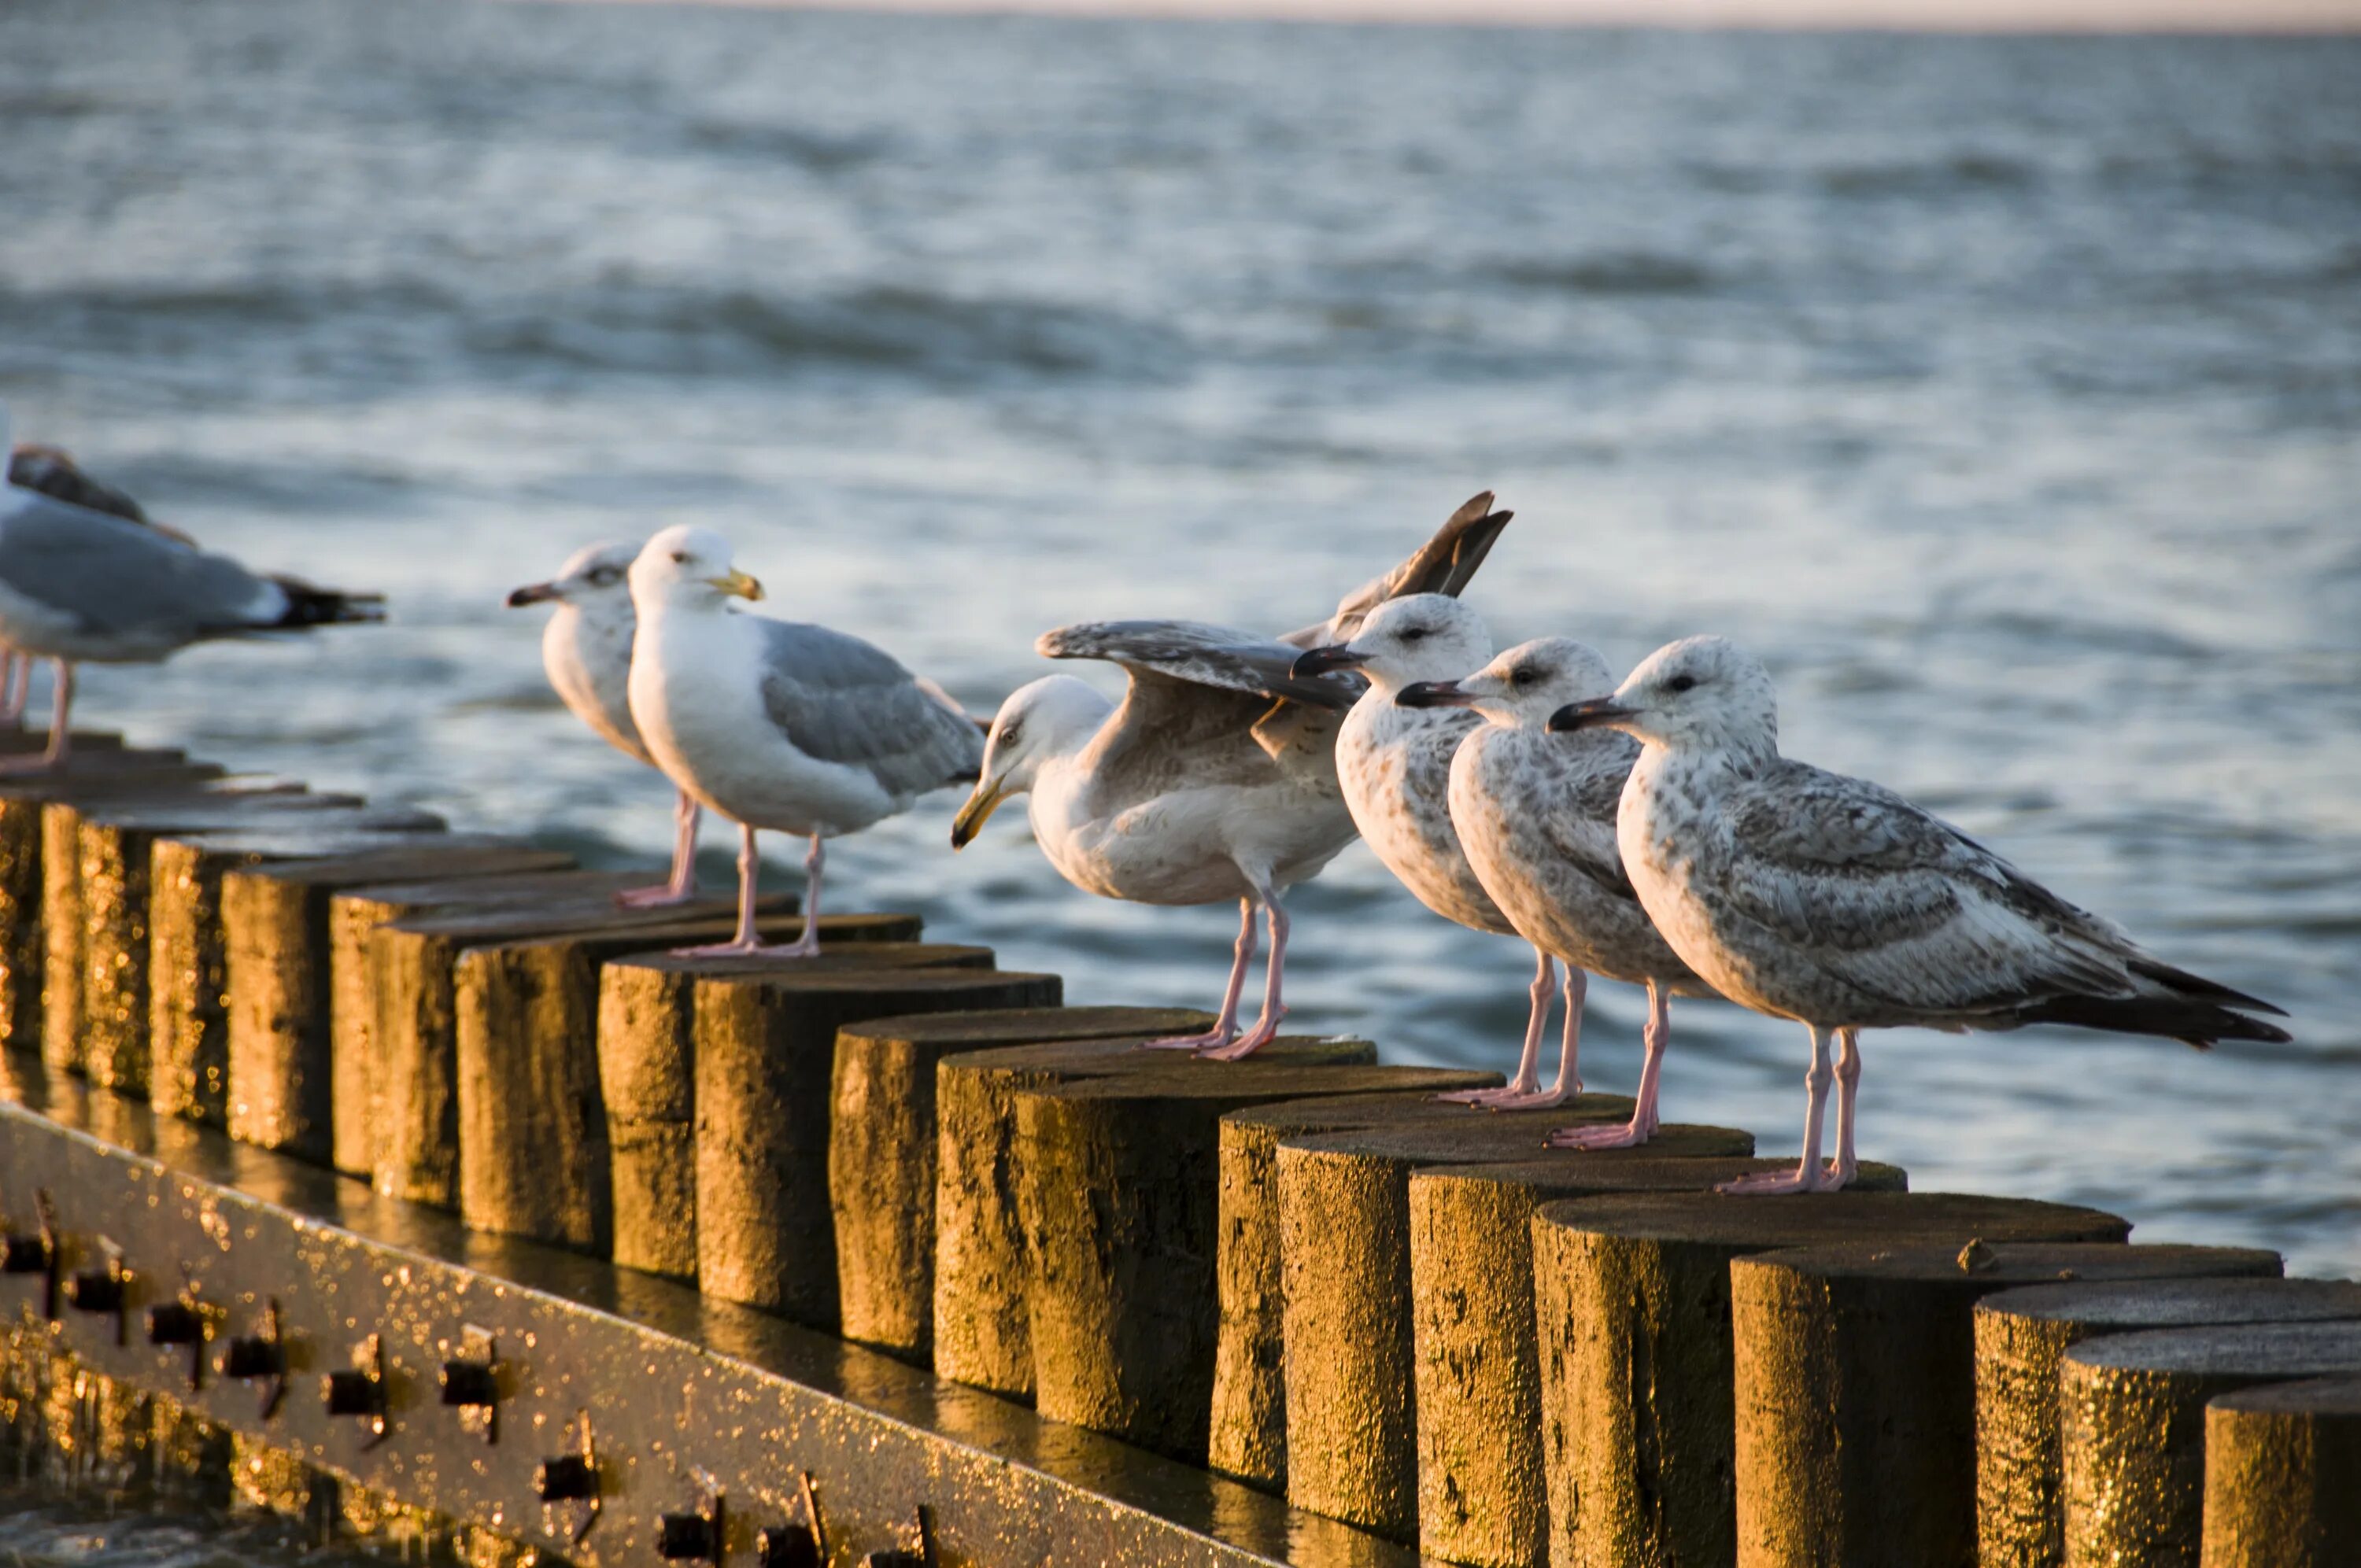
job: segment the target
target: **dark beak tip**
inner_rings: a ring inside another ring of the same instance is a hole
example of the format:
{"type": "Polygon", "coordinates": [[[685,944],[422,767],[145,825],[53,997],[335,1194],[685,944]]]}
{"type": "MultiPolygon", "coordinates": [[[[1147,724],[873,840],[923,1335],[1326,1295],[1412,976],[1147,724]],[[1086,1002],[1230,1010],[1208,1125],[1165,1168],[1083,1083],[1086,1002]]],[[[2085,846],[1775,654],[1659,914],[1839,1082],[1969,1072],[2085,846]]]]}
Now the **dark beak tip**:
{"type": "Polygon", "coordinates": [[[1362,657],[1350,652],[1344,643],[1320,646],[1305,651],[1290,667],[1290,677],[1299,680],[1317,678],[1341,670],[1356,669],[1365,662],[1362,657]]]}
{"type": "Polygon", "coordinates": [[[1460,695],[1455,683],[1447,682],[1415,682],[1402,688],[1397,695],[1395,700],[1397,706],[1413,708],[1423,708],[1448,705],[1450,699],[1460,695]]]}
{"type": "Polygon", "coordinates": [[[527,585],[514,589],[507,596],[506,604],[508,608],[523,608],[554,597],[546,585],[527,585]]]}

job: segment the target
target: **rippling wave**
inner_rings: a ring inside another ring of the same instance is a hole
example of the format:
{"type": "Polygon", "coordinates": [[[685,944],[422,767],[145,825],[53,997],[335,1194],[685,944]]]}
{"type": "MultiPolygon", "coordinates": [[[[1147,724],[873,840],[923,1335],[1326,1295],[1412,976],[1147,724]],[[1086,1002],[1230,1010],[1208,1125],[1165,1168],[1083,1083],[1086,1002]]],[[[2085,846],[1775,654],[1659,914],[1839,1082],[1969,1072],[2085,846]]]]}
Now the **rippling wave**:
{"type": "MultiPolygon", "coordinates": [[[[2102,1203],[2158,1237],[2276,1245],[2311,1270],[2361,1268],[2351,1194],[2361,1190],[2361,46],[2340,40],[1927,38],[1100,22],[349,0],[19,0],[0,54],[0,386],[23,434],[73,447],[168,519],[258,562],[390,591],[392,625],[297,646],[209,648],[155,671],[91,671],[82,709],[95,723],[621,861],[660,861],[669,830],[663,785],[575,729],[541,683],[533,618],[499,606],[584,543],[692,517],[727,531],[778,610],[869,634],[981,709],[1039,672],[1035,634],[1075,619],[1173,613],[1271,630],[1307,623],[1484,486],[1519,514],[1470,594],[1503,641],[1573,631],[1627,665],[1669,637],[1710,629],[1757,645],[1779,676],[1790,750],[1905,788],[2179,962],[2290,1007],[2297,1047],[2214,1051],[2069,1033],[1873,1036],[1862,1094],[1866,1153],[1909,1166],[1915,1182],[2102,1203]]],[[[1064,975],[1077,1001],[1205,1003],[1226,964],[1231,914],[1111,905],[1060,883],[1008,813],[963,855],[946,851],[947,798],[835,850],[846,899],[924,909],[934,931],[1064,975]]],[[[1295,895],[1294,1024],[1372,1034],[1394,1058],[1506,1066],[1521,1020],[1524,969],[1512,948],[1429,917],[1358,850],[1295,895]]],[[[1768,1150],[1794,1147],[1801,1042],[1735,1009],[1683,1004],[1666,1076],[1670,1115],[1755,1127],[1768,1150]]],[[[1629,987],[1598,985],[1583,1058],[1594,1088],[1629,1089],[1642,1009],[1629,987]]]]}

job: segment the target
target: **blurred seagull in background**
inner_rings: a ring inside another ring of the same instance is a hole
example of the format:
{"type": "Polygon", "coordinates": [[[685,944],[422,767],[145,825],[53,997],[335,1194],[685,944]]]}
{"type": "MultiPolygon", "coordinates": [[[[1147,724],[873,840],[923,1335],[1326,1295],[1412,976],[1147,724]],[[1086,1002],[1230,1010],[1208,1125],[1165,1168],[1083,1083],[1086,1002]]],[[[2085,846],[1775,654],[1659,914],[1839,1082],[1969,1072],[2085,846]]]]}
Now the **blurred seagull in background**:
{"type": "Polygon", "coordinates": [[[1699,636],[1658,649],[1613,694],[1565,705],[1548,722],[1559,733],[1610,727],[1638,739],[1642,749],[1620,797],[1618,843],[1638,895],[1675,951],[1725,996],[1756,1011],[1805,1023],[1812,1039],[1803,1156],[1795,1170],[1741,1179],[1725,1190],[1757,1192],[1835,1190],[1853,1178],[1861,1028],[1910,1025],[1955,1032],[2049,1023],[2177,1038],[2203,1049],[2220,1038],[2286,1043],[2286,1031],[2246,1014],[2280,1009],[2154,959],[2113,924],[2065,902],[1962,833],[1881,786],[1783,758],[1778,752],[1775,690],[1764,666],[1733,642],[1699,636]],[[1837,1043],[1838,1126],[1834,1161],[1819,1162],[1832,1035],[1837,1043]]]}
{"type": "MultiPolygon", "coordinates": [[[[85,472],[67,452],[53,445],[20,443],[9,454],[5,481],[18,488],[39,492],[62,501],[152,527],[177,537],[183,537],[151,521],[137,502],[126,493],[85,472]]],[[[28,697],[32,658],[9,648],[0,650],[0,729],[20,729],[28,697]]],[[[5,432],[0,432],[0,444],[5,444],[5,432]]]]}
{"type": "Polygon", "coordinates": [[[1628,737],[1604,732],[1554,736],[1546,729],[1552,715],[1566,704],[1612,690],[1612,674],[1598,652],[1572,639],[1550,638],[1521,643],[1461,680],[1406,686],[1397,701],[1414,709],[1472,708],[1483,719],[1454,754],[1447,790],[1451,819],[1475,874],[1520,935],[1567,965],[1567,1004],[1559,1085],[1578,1088],[1578,1048],[1587,972],[1645,986],[1649,1003],[1642,1069],[1631,1119],[1627,1124],[1561,1128],[1547,1140],[1554,1147],[1622,1148],[1646,1143],[1658,1127],[1662,1060],[1669,1041],[1668,995],[1712,995],[1659,934],[1623,869],[1616,839],[1619,798],[1639,749],[1628,737]]]}
{"type": "Polygon", "coordinates": [[[980,727],[948,695],[864,641],[824,628],[735,613],[731,598],[760,599],[760,582],[734,567],[729,542],[708,529],[675,525],[650,538],[628,572],[637,629],[627,688],[630,717],[653,762],[690,797],[741,825],[740,906],[737,931],[729,942],[683,950],[686,956],[814,957],[818,955],[825,839],[858,831],[906,809],[932,789],[974,782],[984,747],[980,727]],[[806,925],[796,943],[765,948],[756,938],[757,831],[765,828],[807,837],[806,925]]]}
{"type": "MultiPolygon", "coordinates": [[[[567,560],[556,578],[515,588],[505,601],[511,609],[549,602],[555,605],[541,640],[546,678],[567,709],[612,747],[653,768],[656,765],[631,717],[628,688],[636,620],[627,575],[642,547],[618,542],[588,545],[567,560]]],[[[675,839],[670,876],[664,884],[618,893],[618,903],[633,907],[668,906],[687,902],[696,894],[695,850],[701,810],[695,797],[681,788],[675,805],[675,839]]]]}
{"type": "Polygon", "coordinates": [[[29,478],[69,489],[77,478],[85,486],[71,500],[17,482],[18,462],[8,444],[5,411],[0,409],[0,448],[12,451],[8,479],[0,488],[0,642],[19,655],[48,658],[57,673],[48,749],[37,757],[0,758],[0,773],[53,770],[70,757],[73,668],[78,662],[153,663],[201,641],[305,630],[326,624],[382,620],[382,597],[323,589],[291,576],[259,576],[227,557],[204,552],[184,536],[86,503],[94,501],[138,513],[137,503],[91,480],[52,449],[36,451],[25,468],[29,478]]]}
{"type": "Polygon", "coordinates": [[[952,846],[965,847],[1002,801],[1027,793],[1034,836],[1053,866],[1073,885],[1102,896],[1161,905],[1239,900],[1242,919],[1217,1022],[1205,1034],[1154,1043],[1230,1061],[1246,1057],[1274,1038],[1284,1014],[1283,976],[1289,928],[1281,891],[1313,875],[1351,841],[1356,830],[1336,774],[1339,716],[1360,693],[1357,676],[1294,676],[1293,664],[1306,648],[1349,641],[1380,604],[1407,593],[1458,594],[1480,565],[1508,518],[1491,513],[1489,493],[1476,497],[1402,564],[1345,596],[1328,620],[1274,640],[1202,623],[1170,620],[1082,623],[1047,632],[1036,645],[1044,657],[1104,659],[1124,667],[1129,685],[1119,706],[1073,676],[1049,675],[1011,694],[994,722],[982,777],[954,822],[952,846]],[[1236,1020],[1247,969],[1256,948],[1258,908],[1268,926],[1271,945],[1260,1017],[1241,1036],[1236,1020]]]}
{"type": "MultiPolygon", "coordinates": [[[[1350,641],[1314,648],[1300,656],[1292,670],[1301,678],[1351,668],[1371,683],[1342,723],[1336,749],[1337,773],[1356,826],[1378,859],[1431,910],[1466,927],[1513,936],[1519,928],[1478,876],[1455,827],[1450,799],[1455,755],[1483,720],[1457,707],[1397,703],[1398,696],[1415,685],[1429,689],[1480,668],[1492,655],[1491,638],[1477,613],[1455,598],[1422,593],[1378,606],[1350,641]]],[[[1537,944],[1529,1017],[1516,1074],[1504,1088],[1442,1093],[1442,1100],[1502,1108],[1550,1107],[1581,1091],[1576,1062],[1586,978],[1578,968],[1567,976],[1567,1009],[1557,1080],[1544,1091],[1537,1078],[1542,1041],[1560,981],[1552,952],[1537,944]]],[[[1511,513],[1491,514],[1503,524],[1511,513]]]]}

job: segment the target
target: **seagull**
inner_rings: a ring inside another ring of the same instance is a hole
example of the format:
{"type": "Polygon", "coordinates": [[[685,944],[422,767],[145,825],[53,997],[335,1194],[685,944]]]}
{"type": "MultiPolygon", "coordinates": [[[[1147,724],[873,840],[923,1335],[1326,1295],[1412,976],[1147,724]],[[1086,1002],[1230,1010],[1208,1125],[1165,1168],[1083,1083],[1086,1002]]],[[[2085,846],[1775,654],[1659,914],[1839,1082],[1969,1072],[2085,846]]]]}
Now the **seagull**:
{"type": "Polygon", "coordinates": [[[734,613],[730,598],[761,599],[761,583],[734,566],[729,542],[709,529],[683,525],[660,531],[642,547],[628,574],[637,629],[627,688],[631,718],[653,762],[686,795],[741,825],[740,906],[736,934],[726,943],[681,949],[681,956],[753,956],[796,959],[818,956],[824,842],[900,813],[931,790],[974,781],[984,746],[980,728],[939,685],[916,676],[872,643],[825,628],[734,613]],[[764,828],[808,837],[806,928],[795,943],[765,948],[756,936],[757,832],[764,828]]]}
{"type": "Polygon", "coordinates": [[[1129,686],[1119,707],[1077,678],[1052,674],[1012,693],[994,719],[981,777],[952,826],[953,848],[965,847],[1001,802],[1025,793],[1035,838],[1052,864],[1073,885],[1102,896],[1169,906],[1239,900],[1242,917],[1222,1007],[1207,1033],[1152,1044],[1237,1061],[1270,1042],[1285,1014],[1282,986],[1289,927],[1282,890],[1318,873],[1356,835],[1337,773],[1338,714],[1354,704],[1358,685],[1349,675],[1295,677],[1291,668],[1306,648],[1349,641],[1382,603],[1407,593],[1456,595],[1477,570],[1508,517],[1491,512],[1489,492],[1475,497],[1400,566],[1345,595],[1327,621],[1275,639],[1200,623],[1167,620],[1083,623],[1047,632],[1036,646],[1046,657],[1105,659],[1125,668],[1129,686]],[[1238,1005],[1257,942],[1257,909],[1269,929],[1270,949],[1260,1018],[1241,1035],[1238,1005]]]}
{"type": "MultiPolygon", "coordinates": [[[[1455,754],[1483,720],[1451,706],[1397,703],[1397,696],[1413,686],[1433,690],[1483,665],[1493,654],[1489,634],[1477,613],[1455,598],[1421,593],[1379,605],[1350,641],[1309,649],[1293,664],[1299,677],[1344,669],[1356,670],[1370,684],[1343,721],[1336,746],[1337,773],[1355,824],[1376,855],[1428,909],[1473,930],[1515,936],[1517,924],[1487,889],[1455,828],[1449,796],[1455,754]]],[[[1506,1087],[1440,1094],[1440,1100],[1502,1108],[1546,1108],[1581,1091],[1576,1064],[1585,978],[1578,969],[1568,977],[1568,1003],[1558,1076],[1550,1090],[1541,1090],[1537,1077],[1542,1039],[1559,984],[1555,959],[1537,943],[1529,1017],[1517,1073],[1506,1087]]]]}
{"type": "MultiPolygon", "coordinates": [[[[51,445],[27,443],[17,444],[10,454],[5,477],[7,483],[82,507],[159,529],[173,538],[186,538],[148,518],[139,504],[127,494],[85,472],[65,450],[51,445]]],[[[20,729],[29,693],[31,659],[11,648],[0,649],[0,728],[20,729]]]]}
{"type": "MultiPolygon", "coordinates": [[[[505,602],[513,609],[548,601],[556,605],[541,639],[546,677],[566,707],[609,745],[652,768],[656,765],[631,715],[628,689],[635,620],[627,575],[641,547],[619,542],[588,545],[569,558],[555,579],[513,589],[505,602]]],[[[701,809],[694,796],[683,790],[675,795],[673,866],[667,883],[618,893],[617,902],[631,908],[669,906],[687,902],[696,894],[695,849],[701,809]]]]}
{"type": "Polygon", "coordinates": [[[1595,649],[1569,638],[1545,638],[1510,648],[1471,676],[1405,686],[1396,700],[1411,709],[1473,708],[1483,719],[1452,757],[1447,795],[1451,819],[1474,872],[1517,933],[1567,966],[1567,1010],[1560,1084],[1580,1089],[1576,1067],[1586,971],[1646,987],[1649,1003],[1642,1067],[1632,1116],[1627,1124],[1560,1128],[1545,1140],[1551,1146],[1594,1149],[1634,1146],[1647,1142],[1658,1127],[1662,1059],[1669,1040],[1669,996],[1713,994],[1657,932],[1624,869],[1616,840],[1618,803],[1639,747],[1626,736],[1605,732],[1552,736],[1545,726],[1560,707],[1613,689],[1610,669],[1595,649]]]}
{"type": "MultiPolygon", "coordinates": [[[[57,673],[49,746],[38,756],[0,758],[0,773],[47,772],[64,764],[70,754],[73,668],[78,662],[153,663],[201,641],[308,630],[325,624],[382,620],[382,598],[320,588],[291,576],[258,576],[228,557],[205,552],[181,536],[18,485],[12,477],[0,489],[0,642],[22,655],[48,658],[57,673]]],[[[0,413],[0,448],[7,447],[4,413],[0,413]]]]}
{"type": "Polygon", "coordinates": [[[1758,660],[1722,638],[1697,637],[1666,645],[1638,666],[1613,695],[1565,705],[1548,721],[1553,732],[1613,728],[1638,739],[1642,749],[1619,799],[1618,844],[1641,900],[1675,951],[1723,995],[1752,1010],[1804,1023],[1812,1039],[1804,1148],[1797,1168],[1726,1183],[1725,1191],[1833,1191],[1855,1175],[1855,1104],[1862,1027],[1915,1026],[1956,1032],[2050,1023],[2180,1039],[2203,1049],[2221,1038],[2284,1043],[2290,1036],[2248,1013],[2284,1014],[2272,1004],[2169,965],[2142,949],[2114,924],[2067,903],[1964,834],[1874,783],[1828,773],[1779,755],[1773,683],[1758,660]],[[1838,1135],[1833,1163],[1819,1162],[1831,1036],[1837,1042],[1838,1135]]]}

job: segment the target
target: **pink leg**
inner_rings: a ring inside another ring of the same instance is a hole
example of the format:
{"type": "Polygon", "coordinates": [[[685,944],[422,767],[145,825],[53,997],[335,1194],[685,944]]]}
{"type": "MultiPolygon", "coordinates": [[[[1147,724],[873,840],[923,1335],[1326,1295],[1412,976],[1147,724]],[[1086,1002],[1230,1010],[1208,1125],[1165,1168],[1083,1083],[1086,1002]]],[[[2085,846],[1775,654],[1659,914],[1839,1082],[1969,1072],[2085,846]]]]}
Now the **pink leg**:
{"type": "Polygon", "coordinates": [[[1234,959],[1217,1020],[1211,1029],[1200,1035],[1145,1041],[1139,1048],[1199,1050],[1228,1045],[1236,1036],[1236,1016],[1246,971],[1256,947],[1257,936],[1255,903],[1252,899],[1241,899],[1241,927],[1235,945],[1234,959]]]}
{"type": "Polygon", "coordinates": [[[1628,1123],[1606,1126],[1574,1126],[1554,1131],[1546,1141],[1549,1146],[1579,1149],[1600,1149],[1635,1146],[1646,1143],[1658,1129],[1658,1102],[1662,1060],[1669,1037],[1668,996],[1654,980],[1648,981],[1649,1017],[1643,1034],[1643,1065],[1632,1116],[1628,1123]]]}
{"type": "Polygon", "coordinates": [[[1830,1190],[1849,1185],[1858,1172],[1854,1140],[1856,1123],[1856,1093],[1862,1065],[1859,1043],[1859,1029],[1850,1027],[1838,1030],[1835,1070],[1838,1097],[1837,1125],[1838,1145],[1835,1158],[1825,1172],[1830,1182],[1830,1190]]]}
{"type": "Polygon", "coordinates": [[[728,942],[675,949],[676,957],[746,957],[785,959],[815,957],[818,953],[818,931],[822,841],[815,833],[806,861],[809,880],[807,897],[805,931],[793,944],[764,946],[760,942],[756,928],[757,881],[759,867],[755,828],[741,824],[741,847],[739,861],[740,883],[739,916],[736,935],[728,942]]]}
{"type": "Polygon", "coordinates": [[[73,666],[62,659],[51,661],[55,671],[53,708],[47,747],[39,756],[0,758],[0,775],[53,772],[63,765],[71,754],[71,713],[74,686],[73,666]]]}
{"type": "MultiPolygon", "coordinates": [[[[1510,1082],[1502,1088],[1453,1091],[1434,1096],[1439,1101],[1481,1106],[1508,1107],[1557,1102],[1554,1090],[1547,1099],[1539,1095],[1538,1065],[1541,1039],[1546,1026],[1549,1009],[1559,990],[1555,962],[1546,952],[1535,948],[1536,971],[1530,989],[1531,1009],[1519,1066],[1510,1082]]],[[[1569,1014],[1570,1021],[1578,1016],[1578,1002],[1569,1014]]],[[[1580,984],[1577,970],[1569,978],[1580,984]]]]}
{"type": "Polygon", "coordinates": [[[694,799],[684,792],[677,795],[675,808],[675,838],[670,879],[664,884],[619,892],[616,902],[626,907],[665,907],[689,902],[696,894],[695,847],[701,809],[694,799]]]}
{"type": "Polygon", "coordinates": [[[1811,1025],[1812,1059],[1806,1075],[1807,1104],[1804,1146],[1801,1158],[1795,1170],[1742,1177],[1717,1187],[1717,1190],[1729,1193],[1775,1194],[1834,1190],[1843,1184],[1819,1162],[1822,1125],[1832,1075],[1828,1059],[1829,1030],[1811,1025]]]}
{"type": "Polygon", "coordinates": [[[1290,921],[1275,890],[1265,890],[1260,897],[1269,928],[1270,949],[1267,969],[1265,993],[1261,1014],[1252,1029],[1228,1046],[1206,1048],[1198,1054],[1206,1059],[1235,1062],[1249,1056],[1277,1037],[1279,1025],[1288,1013],[1282,1000],[1283,973],[1290,921]]]}
{"type": "Polygon", "coordinates": [[[0,655],[0,729],[21,729],[29,688],[29,659],[25,655],[10,650],[0,655]]]}

